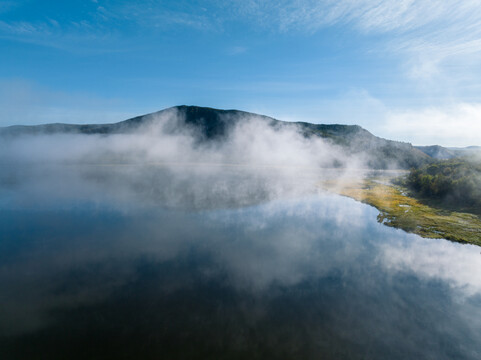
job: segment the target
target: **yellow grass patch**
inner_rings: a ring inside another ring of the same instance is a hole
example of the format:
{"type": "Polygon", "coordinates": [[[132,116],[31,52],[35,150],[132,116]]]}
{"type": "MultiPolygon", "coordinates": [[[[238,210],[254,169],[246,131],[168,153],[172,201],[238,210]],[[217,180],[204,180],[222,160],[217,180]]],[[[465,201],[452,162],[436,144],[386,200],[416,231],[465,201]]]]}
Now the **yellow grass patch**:
{"type": "Polygon", "coordinates": [[[373,206],[379,210],[378,221],[388,226],[395,227],[428,238],[442,238],[454,241],[471,243],[481,246],[481,219],[473,214],[457,212],[431,207],[421,203],[415,199],[406,195],[400,187],[372,179],[337,182],[326,182],[321,185],[329,190],[373,206]]]}

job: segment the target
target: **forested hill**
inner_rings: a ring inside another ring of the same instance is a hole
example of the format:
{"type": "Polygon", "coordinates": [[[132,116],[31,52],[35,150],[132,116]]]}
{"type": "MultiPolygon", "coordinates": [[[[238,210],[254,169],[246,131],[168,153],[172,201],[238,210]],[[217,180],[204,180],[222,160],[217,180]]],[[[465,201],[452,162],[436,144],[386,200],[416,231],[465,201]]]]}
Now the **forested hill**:
{"type": "Polygon", "coordinates": [[[190,106],[178,106],[153,113],[140,116],[116,123],[108,124],[95,124],[81,125],[57,123],[33,126],[12,126],[0,129],[1,137],[41,134],[73,133],[78,134],[101,134],[105,135],[127,133],[133,132],[142,126],[157,121],[162,121],[163,115],[167,116],[172,113],[179,115],[183,122],[179,126],[186,126],[196,129],[200,141],[221,141],[227,138],[231,130],[237,123],[246,119],[256,119],[267,123],[274,128],[291,127],[301,132],[306,138],[321,137],[334,144],[341,146],[349,154],[365,154],[368,159],[368,167],[381,169],[390,168],[402,168],[406,169],[431,163],[433,158],[408,143],[388,140],[375,136],[368,131],[357,125],[337,125],[315,124],[303,122],[287,122],[261,115],[235,110],[222,110],[204,107],[190,106]]]}
{"type": "Polygon", "coordinates": [[[463,211],[473,212],[477,214],[481,215],[481,162],[479,161],[460,159],[451,159],[437,162],[417,169],[412,169],[410,173],[404,180],[404,185],[411,189],[419,197],[439,201],[442,205],[454,207],[463,211]]]}

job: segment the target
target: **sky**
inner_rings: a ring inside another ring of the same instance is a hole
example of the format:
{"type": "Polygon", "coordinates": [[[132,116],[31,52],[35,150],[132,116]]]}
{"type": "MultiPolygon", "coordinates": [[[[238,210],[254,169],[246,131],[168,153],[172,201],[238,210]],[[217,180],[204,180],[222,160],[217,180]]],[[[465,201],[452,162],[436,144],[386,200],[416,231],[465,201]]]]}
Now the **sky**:
{"type": "Polygon", "coordinates": [[[0,126],[57,122],[74,123],[99,123],[112,122],[182,104],[242,110],[268,115],[281,120],[326,123],[359,124],[377,136],[421,145],[465,146],[481,144],[481,0],[276,0],[179,0],[175,1],[49,0],[0,0],[0,126]]]}

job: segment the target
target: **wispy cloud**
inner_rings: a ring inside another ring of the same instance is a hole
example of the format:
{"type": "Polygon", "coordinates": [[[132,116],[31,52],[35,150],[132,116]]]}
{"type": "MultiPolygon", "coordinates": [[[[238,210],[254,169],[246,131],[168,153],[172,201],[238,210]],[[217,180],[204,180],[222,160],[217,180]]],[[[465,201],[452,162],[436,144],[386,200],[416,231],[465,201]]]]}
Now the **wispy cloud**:
{"type": "MultiPolygon", "coordinates": [[[[269,18],[277,18],[278,22],[270,22],[271,26],[276,26],[281,30],[301,29],[306,30],[318,30],[326,26],[342,23],[348,23],[352,24],[362,31],[380,33],[395,31],[399,33],[406,33],[423,28],[438,32],[438,37],[441,33],[457,31],[460,27],[464,30],[475,30],[479,34],[481,30],[477,29],[477,25],[481,22],[481,15],[478,10],[481,4],[480,0],[468,0],[461,2],[454,0],[447,0],[442,2],[431,0],[328,0],[321,1],[311,0],[283,0],[273,1],[247,0],[237,5],[240,12],[245,15],[269,18]]],[[[237,0],[233,0],[234,4],[240,2],[237,0]]]]}
{"type": "Polygon", "coordinates": [[[228,55],[238,55],[244,53],[248,50],[247,47],[241,46],[232,46],[228,48],[226,52],[227,52],[228,55]]]}
{"type": "Polygon", "coordinates": [[[281,32],[298,31],[313,33],[330,26],[349,26],[367,36],[379,36],[386,45],[383,49],[399,53],[407,53],[409,57],[410,72],[412,76],[428,77],[436,73],[437,66],[449,58],[481,53],[481,0],[466,0],[461,2],[456,0],[437,1],[429,0],[328,0],[321,1],[311,0],[287,0],[271,1],[251,0],[239,2],[235,0],[239,13],[254,19],[256,23],[269,27],[281,32]]]}
{"type": "Polygon", "coordinates": [[[80,51],[85,52],[97,49],[101,52],[109,52],[114,51],[112,44],[113,44],[112,31],[99,26],[87,20],[75,21],[71,21],[67,23],[61,23],[54,19],[47,19],[35,22],[21,21],[0,21],[0,38],[12,39],[12,40],[76,52],[80,51]],[[98,46],[100,42],[104,45],[100,48],[98,46]]]}
{"type": "Polygon", "coordinates": [[[30,36],[42,34],[43,35],[52,35],[54,25],[46,23],[35,24],[23,21],[14,22],[10,22],[0,21],[0,33],[6,35],[30,36]]]}
{"type": "MultiPolygon", "coordinates": [[[[332,26],[346,26],[366,36],[374,36],[386,45],[383,49],[410,54],[410,66],[418,69],[411,74],[418,76],[422,74],[422,69],[432,68],[450,57],[481,53],[481,0],[446,0],[441,2],[433,0],[275,0],[209,0],[202,2],[183,2],[167,3],[148,0],[143,0],[134,4],[129,2],[91,2],[89,10],[84,13],[83,18],[63,24],[59,19],[40,19],[36,22],[28,21],[0,22],[0,34],[21,37],[46,36],[54,36],[60,32],[87,35],[118,32],[124,35],[132,34],[146,29],[150,31],[160,31],[173,28],[188,28],[197,30],[222,31],[226,23],[239,21],[248,22],[255,28],[266,28],[283,33],[295,31],[313,33],[332,26]]],[[[0,7],[0,13],[13,5],[8,2],[0,7]]],[[[426,71],[428,75],[436,71],[426,71]]]]}
{"type": "Polygon", "coordinates": [[[212,29],[213,20],[205,8],[191,6],[181,3],[177,6],[173,7],[157,2],[147,0],[133,3],[122,3],[118,4],[114,3],[108,6],[99,6],[98,11],[103,20],[112,22],[129,23],[139,28],[162,29],[166,29],[173,26],[191,28],[199,30],[212,29]]]}
{"type": "MultiPolygon", "coordinates": [[[[167,30],[183,28],[198,30],[213,30],[214,19],[208,16],[208,12],[204,9],[180,5],[172,8],[157,2],[146,0],[134,4],[127,2],[102,2],[92,1],[83,12],[70,16],[60,13],[56,16],[39,14],[33,19],[11,18],[0,20],[0,37],[30,43],[69,50],[81,47],[95,47],[100,43],[105,47],[113,47],[126,48],[120,44],[133,38],[147,35],[151,37],[160,32],[167,30]]],[[[4,7],[6,12],[11,8],[4,7]]],[[[4,9],[0,6],[0,13],[4,9]]]]}

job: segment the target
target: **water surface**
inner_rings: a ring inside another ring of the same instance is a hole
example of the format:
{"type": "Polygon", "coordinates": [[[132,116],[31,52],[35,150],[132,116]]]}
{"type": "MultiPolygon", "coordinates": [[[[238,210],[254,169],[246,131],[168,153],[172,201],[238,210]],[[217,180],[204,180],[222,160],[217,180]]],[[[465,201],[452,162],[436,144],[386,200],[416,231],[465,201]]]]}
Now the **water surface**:
{"type": "Polygon", "coordinates": [[[340,196],[319,192],[315,186],[317,174],[307,173],[287,177],[267,171],[248,171],[236,168],[196,169],[145,167],[42,166],[5,169],[0,177],[0,354],[2,359],[117,359],[233,358],[374,359],[481,359],[481,256],[479,247],[423,238],[378,224],[375,209],[340,196]]]}

